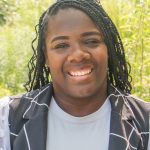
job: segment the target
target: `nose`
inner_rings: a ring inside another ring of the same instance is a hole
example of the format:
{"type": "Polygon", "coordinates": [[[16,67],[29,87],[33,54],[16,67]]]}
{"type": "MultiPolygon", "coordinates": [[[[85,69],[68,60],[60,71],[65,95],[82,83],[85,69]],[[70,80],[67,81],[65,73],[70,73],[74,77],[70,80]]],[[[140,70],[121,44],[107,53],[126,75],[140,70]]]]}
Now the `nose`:
{"type": "Polygon", "coordinates": [[[68,57],[68,61],[71,63],[76,63],[85,62],[89,60],[91,56],[90,57],[90,53],[79,46],[75,46],[77,47],[72,48],[72,51],[68,57]]]}

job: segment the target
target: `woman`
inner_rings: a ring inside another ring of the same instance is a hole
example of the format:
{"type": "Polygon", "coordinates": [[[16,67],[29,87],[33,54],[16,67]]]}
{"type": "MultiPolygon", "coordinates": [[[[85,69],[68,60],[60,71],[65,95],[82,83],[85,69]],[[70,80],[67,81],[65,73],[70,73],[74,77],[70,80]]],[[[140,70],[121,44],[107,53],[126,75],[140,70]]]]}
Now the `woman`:
{"type": "Polygon", "coordinates": [[[125,58],[124,50],[120,36],[115,26],[98,1],[94,0],[58,0],[43,13],[39,21],[37,32],[37,37],[33,42],[38,39],[38,44],[37,48],[33,48],[34,53],[29,63],[29,80],[26,84],[28,93],[18,97],[11,97],[9,120],[11,137],[10,140],[12,150],[73,150],[77,149],[96,150],[131,150],[135,149],[140,150],[144,150],[148,149],[149,130],[149,115],[150,105],[130,95],[131,89],[130,67],[125,58]]]}

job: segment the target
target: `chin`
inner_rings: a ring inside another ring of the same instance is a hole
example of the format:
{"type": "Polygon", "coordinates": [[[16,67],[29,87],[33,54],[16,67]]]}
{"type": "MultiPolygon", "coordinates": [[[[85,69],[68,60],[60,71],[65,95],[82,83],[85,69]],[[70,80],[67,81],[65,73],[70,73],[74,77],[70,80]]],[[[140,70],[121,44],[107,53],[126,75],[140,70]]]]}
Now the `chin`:
{"type": "Polygon", "coordinates": [[[74,97],[76,99],[88,99],[96,96],[97,94],[97,92],[96,91],[86,90],[81,90],[77,91],[73,91],[69,93],[71,94],[68,94],[73,98],[74,97]]]}

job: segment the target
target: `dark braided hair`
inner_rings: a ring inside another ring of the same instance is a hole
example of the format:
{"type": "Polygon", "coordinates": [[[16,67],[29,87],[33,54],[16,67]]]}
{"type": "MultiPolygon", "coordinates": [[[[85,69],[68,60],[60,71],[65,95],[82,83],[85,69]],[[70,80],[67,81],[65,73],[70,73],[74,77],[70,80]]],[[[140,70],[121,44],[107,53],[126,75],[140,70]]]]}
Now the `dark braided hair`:
{"type": "Polygon", "coordinates": [[[132,88],[131,83],[130,69],[131,69],[130,65],[126,61],[124,52],[124,48],[119,34],[114,24],[102,7],[99,1],[97,0],[57,0],[57,2],[55,3],[45,11],[42,15],[39,20],[39,24],[35,27],[36,33],[36,37],[32,42],[33,55],[28,64],[29,72],[29,80],[25,85],[25,86],[28,92],[29,91],[40,88],[50,82],[50,72],[49,68],[45,65],[45,57],[44,53],[45,33],[47,30],[48,22],[50,17],[56,15],[60,9],[62,9],[73,8],[78,9],[86,13],[93,21],[102,33],[104,37],[104,41],[107,47],[108,51],[108,83],[114,86],[127,93],[130,93],[132,88]],[[38,38],[37,48],[34,48],[34,43],[38,38]]]}

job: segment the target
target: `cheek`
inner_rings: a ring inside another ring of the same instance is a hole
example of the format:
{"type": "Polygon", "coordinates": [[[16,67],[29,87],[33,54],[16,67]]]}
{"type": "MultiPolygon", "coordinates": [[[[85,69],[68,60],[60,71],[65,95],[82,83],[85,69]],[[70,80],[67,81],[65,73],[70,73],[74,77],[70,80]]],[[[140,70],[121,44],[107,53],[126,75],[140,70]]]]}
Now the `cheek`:
{"type": "Polygon", "coordinates": [[[101,67],[105,69],[106,68],[107,70],[108,64],[108,60],[107,47],[104,45],[102,48],[98,49],[97,50],[95,54],[94,54],[96,59],[98,63],[98,65],[102,66],[100,67],[101,69],[101,67]]]}
{"type": "Polygon", "coordinates": [[[59,80],[61,78],[61,74],[60,69],[61,71],[60,67],[61,68],[57,62],[56,63],[54,59],[51,59],[51,62],[50,60],[48,66],[49,68],[51,77],[53,82],[59,80]]]}
{"type": "Polygon", "coordinates": [[[60,75],[61,71],[62,71],[64,58],[62,57],[59,56],[61,55],[58,55],[52,52],[49,52],[47,56],[47,64],[50,70],[50,72],[52,76],[56,76],[60,75]]]}

